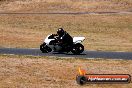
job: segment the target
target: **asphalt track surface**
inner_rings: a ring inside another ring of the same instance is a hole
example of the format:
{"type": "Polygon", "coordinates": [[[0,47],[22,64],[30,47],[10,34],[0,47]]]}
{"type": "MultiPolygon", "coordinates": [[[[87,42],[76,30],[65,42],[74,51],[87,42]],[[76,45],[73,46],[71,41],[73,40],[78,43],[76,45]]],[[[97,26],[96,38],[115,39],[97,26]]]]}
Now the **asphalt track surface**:
{"type": "Polygon", "coordinates": [[[53,52],[47,53],[43,53],[38,49],[33,49],[19,48],[0,48],[0,54],[8,54],[21,55],[25,55],[40,56],[50,56],[65,57],[73,57],[80,58],[84,58],[88,59],[89,58],[93,59],[97,58],[112,59],[119,59],[132,60],[132,52],[117,52],[103,51],[85,51],[81,54],[79,55],[75,55],[71,53],[59,53],[53,52]]]}

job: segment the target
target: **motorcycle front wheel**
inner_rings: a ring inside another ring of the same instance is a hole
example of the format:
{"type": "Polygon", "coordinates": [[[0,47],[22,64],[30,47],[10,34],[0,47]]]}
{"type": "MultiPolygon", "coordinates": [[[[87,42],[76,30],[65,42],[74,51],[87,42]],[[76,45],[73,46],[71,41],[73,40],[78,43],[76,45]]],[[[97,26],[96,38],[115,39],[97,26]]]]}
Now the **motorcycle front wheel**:
{"type": "Polygon", "coordinates": [[[43,53],[47,53],[52,51],[52,49],[48,47],[45,43],[44,43],[40,45],[40,49],[42,52],[43,53]]]}

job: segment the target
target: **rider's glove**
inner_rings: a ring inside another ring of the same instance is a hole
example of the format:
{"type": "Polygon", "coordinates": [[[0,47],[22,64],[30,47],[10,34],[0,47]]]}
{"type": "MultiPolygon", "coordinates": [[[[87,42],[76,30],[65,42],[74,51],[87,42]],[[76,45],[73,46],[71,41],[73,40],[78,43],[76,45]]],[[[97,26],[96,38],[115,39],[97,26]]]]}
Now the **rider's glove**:
{"type": "Polygon", "coordinates": [[[57,34],[52,34],[53,36],[57,36],[57,34]]]}

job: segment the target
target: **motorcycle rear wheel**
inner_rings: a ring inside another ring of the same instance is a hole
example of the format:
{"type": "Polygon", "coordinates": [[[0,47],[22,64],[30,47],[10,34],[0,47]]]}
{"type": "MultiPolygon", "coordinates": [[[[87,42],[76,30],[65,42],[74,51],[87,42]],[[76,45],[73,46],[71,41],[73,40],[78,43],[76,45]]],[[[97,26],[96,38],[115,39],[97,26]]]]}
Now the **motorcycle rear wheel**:
{"type": "Polygon", "coordinates": [[[72,50],[70,51],[74,54],[81,54],[84,50],[84,46],[82,44],[78,43],[76,44],[74,44],[72,50]]]}

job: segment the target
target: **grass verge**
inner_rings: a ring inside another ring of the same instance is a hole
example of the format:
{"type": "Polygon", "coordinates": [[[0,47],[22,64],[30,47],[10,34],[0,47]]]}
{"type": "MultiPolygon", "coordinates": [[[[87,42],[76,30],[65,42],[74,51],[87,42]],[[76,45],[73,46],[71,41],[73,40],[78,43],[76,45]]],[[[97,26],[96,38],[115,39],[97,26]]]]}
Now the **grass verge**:
{"type": "MultiPolygon", "coordinates": [[[[0,81],[1,79],[0,86],[2,88],[7,87],[14,88],[19,87],[37,88],[35,87],[44,88],[61,88],[59,87],[66,88],[79,88],[81,87],[77,84],[76,83],[75,78],[78,73],[78,67],[80,67],[86,70],[88,72],[86,73],[95,74],[128,74],[132,75],[131,66],[132,68],[132,61],[130,60],[119,60],[101,59],[102,58],[95,59],[91,59],[71,58],[67,58],[49,57],[44,57],[28,56],[8,55],[0,55],[0,81]]],[[[84,88],[112,88],[130,88],[132,85],[132,83],[128,84],[92,84],[81,86],[84,88]]]]}
{"type": "Polygon", "coordinates": [[[56,30],[60,27],[62,27],[73,36],[83,36],[87,39],[84,42],[85,49],[90,50],[99,50],[118,51],[132,51],[132,35],[131,37],[132,31],[132,25],[131,27],[132,19],[131,15],[58,15],[53,14],[51,15],[46,15],[38,14],[34,15],[30,14],[26,15],[0,15],[0,39],[1,39],[0,43],[0,47],[7,47],[26,48],[38,48],[41,43],[42,43],[44,38],[49,34],[54,33],[56,33],[56,30]]]}

